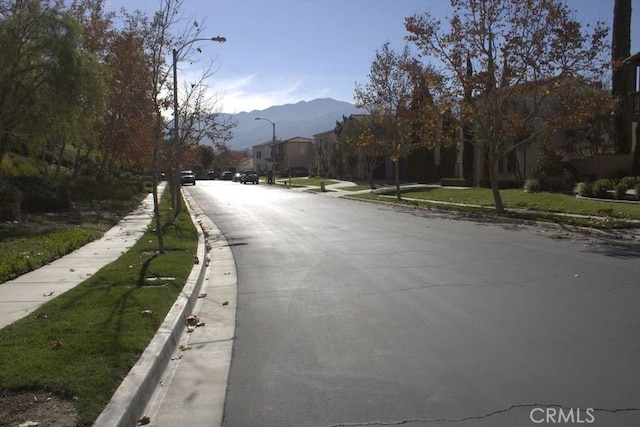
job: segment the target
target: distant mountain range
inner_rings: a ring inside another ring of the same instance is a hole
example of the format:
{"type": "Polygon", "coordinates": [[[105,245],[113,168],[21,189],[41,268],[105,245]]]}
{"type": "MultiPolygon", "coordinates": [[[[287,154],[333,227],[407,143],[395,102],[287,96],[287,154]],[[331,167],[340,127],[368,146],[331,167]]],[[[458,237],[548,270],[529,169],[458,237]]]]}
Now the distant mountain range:
{"type": "Polygon", "coordinates": [[[311,138],[316,134],[334,129],[337,121],[341,121],[343,117],[364,112],[356,108],[353,104],[328,98],[323,98],[310,101],[302,101],[297,103],[270,107],[266,109],[227,115],[232,119],[237,122],[237,126],[233,129],[234,138],[226,144],[233,150],[243,150],[265,142],[271,141],[273,129],[271,124],[263,120],[254,120],[258,117],[267,119],[275,123],[276,139],[281,140],[292,138],[297,136],[311,138]]]}

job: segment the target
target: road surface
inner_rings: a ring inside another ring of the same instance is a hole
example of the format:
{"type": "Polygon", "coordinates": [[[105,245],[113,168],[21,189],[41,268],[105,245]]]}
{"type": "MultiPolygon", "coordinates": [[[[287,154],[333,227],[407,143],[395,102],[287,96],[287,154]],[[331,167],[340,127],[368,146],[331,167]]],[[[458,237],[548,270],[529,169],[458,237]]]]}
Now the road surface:
{"type": "Polygon", "coordinates": [[[199,181],[197,186],[186,188],[225,235],[236,259],[238,278],[237,326],[224,417],[224,426],[358,426],[381,425],[426,426],[504,426],[566,423],[605,426],[640,425],[640,251],[633,245],[607,243],[554,230],[452,218],[410,209],[392,207],[267,186],[218,181],[199,181]]]}

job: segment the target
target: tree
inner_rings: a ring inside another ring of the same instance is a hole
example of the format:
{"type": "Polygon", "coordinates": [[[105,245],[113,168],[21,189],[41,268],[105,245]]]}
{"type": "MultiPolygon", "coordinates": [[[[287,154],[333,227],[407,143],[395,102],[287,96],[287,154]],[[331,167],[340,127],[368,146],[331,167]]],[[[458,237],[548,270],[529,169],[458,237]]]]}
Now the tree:
{"type": "Polygon", "coordinates": [[[632,131],[632,124],[629,116],[630,104],[630,100],[628,96],[631,67],[623,66],[622,62],[631,55],[631,15],[632,9],[631,0],[615,0],[614,6],[612,40],[612,61],[613,65],[612,80],[612,95],[618,99],[619,107],[615,115],[614,138],[614,145],[617,153],[629,153],[631,149],[632,131]]]}
{"type": "MultiPolygon", "coordinates": [[[[498,185],[498,168],[500,160],[546,131],[548,126],[543,119],[545,105],[549,99],[560,98],[561,83],[579,76],[588,81],[599,81],[606,67],[608,47],[605,42],[608,31],[601,21],[586,29],[573,19],[567,6],[559,0],[451,0],[453,11],[447,30],[442,29],[440,22],[428,14],[411,16],[406,19],[407,39],[415,44],[423,56],[434,58],[442,64],[445,91],[449,94],[451,109],[459,120],[463,117],[472,117],[473,144],[485,154],[496,212],[502,213],[504,208],[498,185]],[[468,74],[468,63],[472,64],[474,73],[468,74]]],[[[571,116],[572,111],[562,113],[571,116]]]]}
{"type": "MultiPolygon", "coordinates": [[[[432,87],[437,85],[441,78],[429,67],[424,67],[412,57],[407,45],[400,54],[394,52],[389,43],[385,43],[377,52],[366,83],[356,85],[354,96],[357,107],[368,109],[369,118],[361,121],[361,132],[357,139],[357,145],[373,162],[386,157],[393,161],[397,200],[401,200],[399,168],[401,159],[405,158],[419,145],[433,145],[441,133],[430,132],[441,125],[441,113],[432,94],[432,87]]],[[[368,167],[369,180],[373,189],[372,175],[374,167],[368,167]]]]}

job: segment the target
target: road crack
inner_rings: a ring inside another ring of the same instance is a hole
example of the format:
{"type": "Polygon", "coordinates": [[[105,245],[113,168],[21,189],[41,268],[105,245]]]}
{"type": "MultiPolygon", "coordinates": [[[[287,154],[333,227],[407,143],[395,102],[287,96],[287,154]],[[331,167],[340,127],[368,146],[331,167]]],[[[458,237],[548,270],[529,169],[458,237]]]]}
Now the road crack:
{"type": "MultiPolygon", "coordinates": [[[[462,422],[484,420],[499,415],[507,413],[514,410],[526,408],[551,408],[567,410],[575,410],[575,408],[570,408],[563,405],[555,404],[548,404],[530,403],[528,404],[515,404],[503,409],[496,410],[483,415],[470,416],[457,418],[426,418],[406,419],[394,421],[377,421],[354,423],[345,423],[333,424],[328,427],[356,427],[379,426],[396,426],[411,423],[420,423],[424,424],[435,423],[458,423],[462,422]]],[[[611,413],[634,412],[640,412],[640,408],[591,408],[594,413],[611,413]]]]}

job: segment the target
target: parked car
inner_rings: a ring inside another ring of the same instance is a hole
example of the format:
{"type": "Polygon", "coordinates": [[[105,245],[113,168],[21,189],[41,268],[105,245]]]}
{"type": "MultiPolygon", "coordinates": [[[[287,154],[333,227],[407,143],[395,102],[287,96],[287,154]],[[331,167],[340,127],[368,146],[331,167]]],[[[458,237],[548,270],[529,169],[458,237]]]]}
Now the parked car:
{"type": "Polygon", "coordinates": [[[259,179],[258,175],[255,171],[251,170],[246,170],[248,171],[243,171],[240,178],[240,182],[243,184],[250,182],[253,184],[257,184],[259,183],[259,179]]]}
{"type": "Polygon", "coordinates": [[[215,170],[207,173],[207,178],[211,180],[218,179],[220,178],[221,174],[221,172],[219,171],[215,171],[215,170]]]}
{"type": "Polygon", "coordinates": [[[232,178],[233,182],[240,182],[241,174],[242,173],[236,172],[233,176],[232,178]]]}
{"type": "Polygon", "coordinates": [[[180,178],[181,185],[189,184],[196,185],[196,177],[194,173],[193,172],[189,170],[184,170],[186,171],[181,171],[180,178]]]}
{"type": "Polygon", "coordinates": [[[223,180],[232,180],[233,176],[233,173],[230,171],[225,171],[220,175],[220,179],[223,180]]]}

